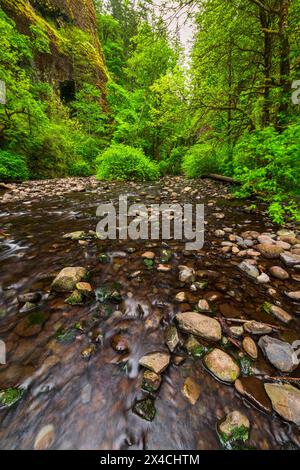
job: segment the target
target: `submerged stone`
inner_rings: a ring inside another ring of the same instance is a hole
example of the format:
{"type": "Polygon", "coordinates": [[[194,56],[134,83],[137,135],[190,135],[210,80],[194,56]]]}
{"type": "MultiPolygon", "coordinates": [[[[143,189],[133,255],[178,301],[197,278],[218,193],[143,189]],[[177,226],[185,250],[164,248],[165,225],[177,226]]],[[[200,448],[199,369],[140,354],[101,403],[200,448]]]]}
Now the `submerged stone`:
{"type": "Polygon", "coordinates": [[[159,388],[161,384],[162,379],[161,376],[152,371],[148,370],[145,370],[143,376],[142,389],[149,392],[156,392],[159,388]]]}
{"type": "Polygon", "coordinates": [[[156,412],[155,406],[154,404],[154,400],[147,398],[148,399],[141,400],[136,402],[133,408],[133,412],[144,420],[151,421],[155,418],[156,412]]]}
{"type": "Polygon", "coordinates": [[[200,386],[199,384],[195,382],[195,380],[190,377],[188,377],[183,384],[182,393],[192,405],[195,405],[200,395],[200,386]]]}
{"type": "Polygon", "coordinates": [[[177,328],[174,326],[172,325],[165,328],[164,334],[165,342],[171,352],[172,352],[175,350],[179,343],[179,338],[177,328]]]}

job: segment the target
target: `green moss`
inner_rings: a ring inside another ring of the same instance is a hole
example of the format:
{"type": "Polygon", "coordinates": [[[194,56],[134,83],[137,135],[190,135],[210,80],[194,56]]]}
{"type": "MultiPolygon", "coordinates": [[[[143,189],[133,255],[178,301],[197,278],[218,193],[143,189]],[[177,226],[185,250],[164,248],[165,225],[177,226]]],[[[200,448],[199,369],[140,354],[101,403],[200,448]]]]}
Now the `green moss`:
{"type": "Polygon", "coordinates": [[[57,339],[57,341],[64,343],[69,343],[73,341],[74,340],[77,333],[76,329],[75,328],[65,329],[60,328],[55,334],[55,339],[57,339]]]}
{"type": "Polygon", "coordinates": [[[263,306],[262,304],[262,309],[265,313],[270,314],[270,312],[271,304],[267,302],[264,302],[263,306]]]}
{"type": "Polygon", "coordinates": [[[111,288],[107,286],[103,286],[97,289],[96,289],[95,293],[97,302],[103,303],[110,302],[118,303],[121,302],[122,298],[118,288],[111,288]]]}
{"type": "Polygon", "coordinates": [[[67,304],[75,306],[76,305],[82,305],[83,303],[83,296],[77,289],[72,292],[72,293],[65,301],[67,304]]]}
{"type": "Polygon", "coordinates": [[[146,269],[152,270],[154,267],[154,261],[149,259],[144,259],[143,261],[144,265],[148,268],[146,269]]]}
{"type": "Polygon", "coordinates": [[[231,431],[230,435],[224,434],[226,433],[219,432],[219,436],[221,444],[225,449],[230,450],[240,450],[245,449],[247,448],[243,445],[249,438],[249,429],[246,427],[242,425],[242,426],[235,428],[231,431]]]}
{"type": "Polygon", "coordinates": [[[39,312],[36,312],[32,313],[27,317],[30,324],[33,325],[41,325],[46,321],[47,317],[45,313],[39,312]]]}
{"type": "Polygon", "coordinates": [[[11,407],[21,399],[24,393],[24,390],[19,388],[6,388],[8,389],[4,389],[0,390],[0,407],[11,407]]]}
{"type": "Polygon", "coordinates": [[[242,374],[245,376],[249,376],[253,375],[253,361],[247,356],[241,356],[243,357],[238,357],[239,366],[240,366],[242,374]]]}

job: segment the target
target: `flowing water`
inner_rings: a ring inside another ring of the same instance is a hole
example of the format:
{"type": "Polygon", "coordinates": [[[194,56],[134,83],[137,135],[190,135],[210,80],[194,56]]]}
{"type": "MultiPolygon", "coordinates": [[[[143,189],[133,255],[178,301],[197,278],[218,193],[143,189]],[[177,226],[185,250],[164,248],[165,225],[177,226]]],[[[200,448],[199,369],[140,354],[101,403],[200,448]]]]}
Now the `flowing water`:
{"type": "MultiPolygon", "coordinates": [[[[119,183],[93,186],[82,192],[6,203],[1,210],[0,227],[6,235],[0,242],[0,337],[7,345],[7,364],[0,366],[0,388],[21,387],[26,391],[21,400],[11,408],[0,409],[0,448],[5,449],[32,449],[37,435],[44,426],[52,425],[54,430],[50,446],[54,449],[221,449],[216,424],[230,411],[239,410],[248,416],[251,426],[249,446],[258,449],[300,448],[299,428],[275,415],[265,414],[243,399],[233,387],[217,381],[205,368],[201,360],[188,357],[182,348],[177,350],[186,358],[181,365],[171,364],[163,375],[163,382],[155,398],[156,416],[153,422],[144,421],[132,412],[133,404],[146,396],[141,389],[142,371],[138,364],[140,357],[148,352],[165,350],[164,330],[178,312],[192,310],[201,296],[214,302],[214,315],[254,319],[281,325],[261,309],[263,303],[270,300],[265,288],[254,283],[236,269],[240,260],[220,251],[220,242],[214,235],[214,231],[225,226],[233,228],[237,234],[249,229],[263,232],[273,228],[264,214],[265,206],[253,213],[245,210],[245,205],[229,200],[227,186],[205,180],[195,184],[177,178],[139,185],[119,183]],[[169,241],[172,271],[165,273],[146,268],[140,255],[150,249],[159,258],[165,246],[162,242],[93,240],[86,243],[63,239],[63,234],[79,230],[96,230],[96,208],[99,203],[116,201],[120,194],[130,194],[132,198],[150,204],[154,202],[205,202],[206,242],[202,251],[186,253],[183,242],[169,241]],[[93,289],[105,285],[119,288],[123,300],[117,304],[98,303],[93,298],[80,307],[65,304],[66,295],[50,293],[50,285],[55,275],[65,266],[84,266],[90,270],[93,289]],[[178,281],[178,266],[183,264],[201,270],[215,271],[219,276],[208,279],[208,287],[201,293],[192,293],[178,281]],[[37,291],[43,294],[42,300],[34,312],[21,314],[17,295],[37,291]],[[184,381],[190,375],[200,384],[200,397],[195,405],[191,405],[181,392],[184,381]],[[121,334],[129,343],[130,352],[120,354],[111,347],[111,337],[121,334]],[[74,331],[74,324],[76,333],[66,341],[59,341],[55,333],[62,329],[74,331]],[[89,360],[83,358],[81,352],[92,343],[97,348],[89,360]],[[176,294],[183,290],[187,292],[187,302],[180,304],[175,301],[176,294]],[[109,263],[99,263],[98,255],[105,252],[109,258],[109,263]],[[226,214],[224,219],[216,219],[215,212],[226,214]],[[140,270],[140,275],[134,278],[129,275],[140,270]]],[[[299,283],[295,280],[284,281],[272,280],[272,284],[286,308],[295,317],[290,330],[281,330],[279,337],[288,340],[300,338],[299,306],[289,303],[284,296],[285,290],[297,290],[299,283]]],[[[258,374],[279,375],[260,355],[254,366],[258,374]]],[[[264,259],[264,267],[272,264],[264,259]]],[[[299,369],[292,374],[299,378],[299,369]]]]}

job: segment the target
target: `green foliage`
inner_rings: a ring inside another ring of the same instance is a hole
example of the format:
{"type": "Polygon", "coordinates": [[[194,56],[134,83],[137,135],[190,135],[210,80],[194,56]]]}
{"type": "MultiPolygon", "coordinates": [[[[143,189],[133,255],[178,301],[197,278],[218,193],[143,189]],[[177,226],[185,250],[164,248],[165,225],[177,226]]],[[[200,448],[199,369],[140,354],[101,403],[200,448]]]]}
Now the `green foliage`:
{"type": "Polygon", "coordinates": [[[10,388],[0,390],[0,408],[3,407],[11,407],[21,399],[24,393],[24,390],[19,388],[14,388],[10,387],[10,388]]]}
{"type": "Polygon", "coordinates": [[[71,164],[69,170],[69,174],[70,176],[79,177],[87,177],[91,175],[92,173],[91,169],[88,164],[87,162],[80,160],[82,161],[77,161],[71,164]]]}
{"type": "Polygon", "coordinates": [[[14,154],[8,151],[0,151],[0,180],[7,181],[21,181],[29,179],[29,172],[25,161],[23,157],[14,154]]]}
{"type": "Polygon", "coordinates": [[[106,179],[111,180],[154,180],[158,178],[159,172],[157,165],[144,155],[140,149],[139,149],[119,144],[110,147],[100,154],[97,160],[97,178],[100,180],[106,179]]]}
{"type": "Polygon", "coordinates": [[[270,202],[269,213],[275,222],[282,223],[286,213],[290,214],[297,219],[300,215],[294,202],[285,203],[292,197],[297,197],[300,186],[300,123],[291,125],[282,133],[277,132],[273,127],[268,127],[260,131],[256,131],[245,135],[235,147],[233,157],[234,173],[235,177],[241,181],[242,187],[236,194],[241,197],[246,197],[253,193],[258,195],[270,202]]]}
{"type": "Polygon", "coordinates": [[[189,150],[183,158],[182,169],[185,175],[189,178],[195,178],[204,176],[209,173],[216,172],[218,168],[218,163],[216,150],[213,145],[213,143],[207,142],[202,144],[197,144],[190,148],[189,150]]]}
{"type": "Polygon", "coordinates": [[[170,154],[159,162],[159,168],[161,175],[165,176],[165,175],[169,174],[170,175],[178,175],[181,173],[182,169],[182,161],[185,154],[186,154],[187,148],[185,147],[179,146],[181,147],[175,147],[175,148],[171,150],[170,154]]]}

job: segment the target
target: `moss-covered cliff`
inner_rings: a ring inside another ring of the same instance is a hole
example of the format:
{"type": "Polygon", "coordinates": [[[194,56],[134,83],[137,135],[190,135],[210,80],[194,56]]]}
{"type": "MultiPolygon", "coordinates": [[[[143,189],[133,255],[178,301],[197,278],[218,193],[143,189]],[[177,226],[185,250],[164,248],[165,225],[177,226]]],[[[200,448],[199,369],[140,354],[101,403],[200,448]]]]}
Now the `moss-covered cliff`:
{"type": "Polygon", "coordinates": [[[106,109],[106,88],[107,74],[102,52],[96,30],[96,15],[92,0],[0,0],[0,4],[4,11],[15,21],[20,32],[29,35],[37,42],[38,46],[34,59],[33,69],[39,79],[48,82],[58,89],[61,84],[67,81],[73,81],[77,90],[82,83],[90,83],[97,86],[101,90],[102,98],[102,107],[106,109]]]}

